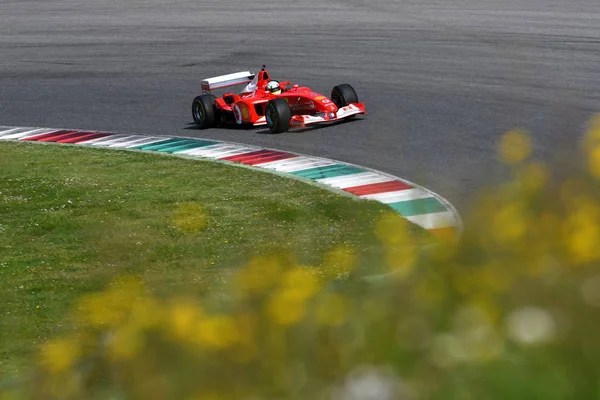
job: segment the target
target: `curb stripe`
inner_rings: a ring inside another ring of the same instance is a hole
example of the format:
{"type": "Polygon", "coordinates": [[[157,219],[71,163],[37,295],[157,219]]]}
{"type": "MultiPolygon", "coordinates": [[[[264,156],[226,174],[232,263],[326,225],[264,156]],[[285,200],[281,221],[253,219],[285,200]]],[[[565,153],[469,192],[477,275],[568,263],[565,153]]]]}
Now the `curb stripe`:
{"type": "Polygon", "coordinates": [[[196,149],[208,146],[215,144],[216,142],[210,141],[193,140],[181,145],[170,147],[161,151],[168,153],[177,153],[182,151],[196,149]]]}
{"type": "Polygon", "coordinates": [[[437,199],[434,197],[428,197],[419,199],[404,201],[393,203],[388,203],[388,205],[400,213],[403,217],[409,217],[419,215],[428,214],[446,211],[446,207],[437,199]]]}
{"type": "Polygon", "coordinates": [[[365,172],[363,173],[358,173],[351,176],[346,176],[334,178],[328,178],[319,180],[320,183],[338,188],[342,190],[350,187],[354,187],[367,184],[385,182],[390,182],[394,180],[392,178],[371,172],[365,172]]]}
{"type": "Polygon", "coordinates": [[[57,142],[60,140],[65,139],[76,136],[79,136],[83,133],[77,132],[62,132],[60,133],[56,132],[52,134],[48,134],[42,138],[34,137],[22,140],[29,140],[41,142],[57,142]]]}
{"type": "Polygon", "coordinates": [[[261,165],[261,168],[273,169],[279,172],[286,173],[292,173],[296,171],[304,170],[312,168],[335,165],[339,164],[333,161],[321,160],[303,156],[299,156],[293,159],[275,161],[272,163],[261,165]]]}
{"type": "Polygon", "coordinates": [[[105,137],[108,135],[106,134],[100,133],[94,132],[96,133],[88,133],[82,136],[81,135],[59,140],[58,143],[65,143],[76,144],[82,141],[84,141],[88,139],[100,138],[105,137]]]}
{"type": "Polygon", "coordinates": [[[147,144],[143,144],[132,147],[133,149],[150,151],[157,150],[161,148],[161,146],[167,145],[179,142],[182,140],[173,139],[169,139],[165,140],[164,137],[162,140],[154,143],[147,144]]]}
{"type": "Polygon", "coordinates": [[[242,163],[248,165],[254,165],[261,164],[266,162],[279,160],[292,158],[296,156],[290,154],[281,152],[266,150],[258,150],[260,151],[250,152],[250,153],[231,156],[220,158],[223,160],[242,163]]]}
{"type": "MultiPolygon", "coordinates": [[[[233,150],[240,150],[240,147],[233,146],[220,143],[217,142],[217,144],[211,144],[200,149],[196,149],[184,150],[177,153],[187,155],[198,157],[209,157],[216,158],[228,154],[233,150]]],[[[246,150],[250,152],[250,149],[246,150]]]]}
{"type": "MultiPolygon", "coordinates": [[[[114,135],[106,138],[102,138],[97,141],[91,141],[90,145],[95,146],[99,146],[108,147],[112,145],[120,144],[128,142],[131,142],[135,140],[139,140],[147,138],[147,137],[131,135],[126,135],[122,137],[117,137],[121,135],[114,135]]],[[[81,144],[87,144],[85,141],[81,144]]]]}
{"type": "Polygon", "coordinates": [[[397,181],[388,181],[386,182],[382,182],[364,185],[345,188],[344,190],[359,196],[362,196],[375,194],[401,190],[411,189],[412,187],[403,182],[397,181]]]}
{"type": "Polygon", "coordinates": [[[213,143],[212,142],[206,143],[199,142],[191,140],[183,140],[169,143],[157,143],[147,148],[145,146],[144,150],[150,150],[167,153],[171,153],[177,150],[183,150],[201,147],[208,145],[213,143]]]}
{"type": "Polygon", "coordinates": [[[12,128],[14,129],[9,129],[0,131],[0,138],[19,132],[24,130],[24,128],[12,128]]]}
{"type": "Polygon", "coordinates": [[[38,141],[41,139],[54,137],[69,133],[73,133],[75,131],[67,130],[59,130],[57,131],[52,131],[48,133],[36,134],[32,136],[21,137],[19,140],[30,141],[38,141]]]}
{"type": "Polygon", "coordinates": [[[431,197],[431,196],[427,191],[415,188],[411,188],[411,189],[382,193],[360,196],[361,198],[371,200],[375,200],[382,203],[386,204],[390,204],[431,197]]]}
{"type": "Polygon", "coordinates": [[[5,140],[21,140],[22,138],[26,138],[31,136],[35,136],[44,133],[48,133],[53,132],[56,130],[42,129],[29,129],[22,131],[5,136],[4,136],[0,139],[5,140]]]}
{"type": "Polygon", "coordinates": [[[92,139],[87,139],[76,144],[83,144],[92,146],[93,145],[104,145],[108,143],[114,142],[117,140],[119,140],[130,136],[126,135],[108,135],[108,136],[100,138],[92,139]]]}
{"type": "Polygon", "coordinates": [[[183,152],[186,154],[191,155],[197,157],[203,157],[215,159],[221,159],[228,156],[243,154],[256,150],[255,148],[230,146],[226,149],[220,149],[212,151],[209,149],[201,149],[189,152],[189,153],[183,152]]]}
{"type": "Polygon", "coordinates": [[[37,142],[49,142],[119,149],[128,149],[179,155],[202,159],[220,160],[236,164],[242,164],[310,180],[331,189],[339,189],[360,199],[379,202],[386,205],[403,217],[427,230],[436,236],[457,237],[462,229],[462,223],[456,210],[442,197],[418,185],[385,173],[338,161],[234,143],[183,137],[158,137],[72,130],[23,127],[0,127],[0,140],[19,140],[37,142]]]}
{"type": "Polygon", "coordinates": [[[363,172],[365,171],[357,167],[352,166],[343,164],[336,164],[327,166],[313,168],[292,172],[292,174],[315,180],[346,175],[354,174],[359,172],[363,172]]]}
{"type": "Polygon", "coordinates": [[[147,137],[139,136],[138,138],[118,143],[109,145],[108,148],[121,148],[134,149],[138,146],[143,144],[147,144],[160,142],[164,141],[164,138],[154,137],[147,137]]]}

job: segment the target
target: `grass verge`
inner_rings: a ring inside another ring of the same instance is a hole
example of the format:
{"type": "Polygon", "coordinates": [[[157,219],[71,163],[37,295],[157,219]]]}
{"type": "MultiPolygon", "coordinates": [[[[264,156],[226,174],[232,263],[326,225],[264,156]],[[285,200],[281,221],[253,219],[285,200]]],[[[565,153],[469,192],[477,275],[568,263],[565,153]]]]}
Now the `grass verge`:
{"type": "Polygon", "coordinates": [[[201,294],[216,290],[229,279],[233,271],[257,254],[279,250],[294,255],[301,265],[318,265],[327,249],[345,247],[359,249],[361,258],[378,258],[382,247],[374,235],[373,223],[386,206],[373,202],[361,202],[294,180],[217,163],[160,156],[146,153],[20,143],[2,143],[0,163],[0,309],[0,373],[13,377],[28,364],[38,344],[61,332],[65,314],[74,301],[86,293],[98,291],[116,276],[128,273],[138,276],[157,293],[167,294],[186,292],[201,294]]]}

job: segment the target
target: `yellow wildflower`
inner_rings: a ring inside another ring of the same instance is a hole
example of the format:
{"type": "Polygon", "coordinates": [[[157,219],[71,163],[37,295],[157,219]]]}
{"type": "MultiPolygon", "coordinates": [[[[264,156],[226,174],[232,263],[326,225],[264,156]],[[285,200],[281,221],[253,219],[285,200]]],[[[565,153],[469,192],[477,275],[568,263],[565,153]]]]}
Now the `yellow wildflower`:
{"type": "Polygon", "coordinates": [[[406,244],[414,240],[408,228],[408,223],[396,213],[392,212],[387,212],[379,218],[376,224],[375,232],[380,240],[387,245],[392,246],[406,244]]]}
{"type": "Polygon", "coordinates": [[[546,184],[548,180],[549,174],[546,166],[541,163],[536,162],[526,165],[518,174],[518,178],[522,188],[523,188],[526,193],[534,193],[542,189],[546,184]]]}
{"type": "Polygon", "coordinates": [[[527,211],[525,205],[520,202],[514,202],[502,205],[501,205],[499,210],[493,216],[493,234],[496,240],[500,244],[511,244],[520,241],[526,233],[529,222],[527,218],[527,211]]]}
{"type": "Polygon", "coordinates": [[[42,345],[40,352],[40,364],[52,373],[58,374],[70,369],[80,356],[81,354],[81,349],[79,343],[75,340],[67,338],[63,339],[57,339],[49,341],[42,345]]]}
{"type": "Polygon", "coordinates": [[[320,286],[320,278],[308,267],[298,266],[286,271],[282,277],[282,282],[281,286],[291,295],[303,299],[309,298],[316,294],[320,286]]]}
{"type": "Polygon", "coordinates": [[[186,341],[191,339],[197,332],[197,327],[201,317],[203,314],[201,307],[191,300],[183,299],[178,299],[173,302],[167,310],[169,323],[168,329],[173,338],[177,340],[182,340],[186,341]]]}
{"type": "Polygon", "coordinates": [[[197,325],[197,334],[199,342],[210,348],[218,350],[230,347],[237,341],[240,334],[238,331],[236,323],[231,317],[223,315],[216,315],[202,318],[197,325]]]}
{"type": "Polygon", "coordinates": [[[587,198],[580,198],[575,201],[573,211],[571,211],[564,225],[566,236],[566,246],[568,251],[576,264],[587,263],[600,259],[600,229],[599,225],[600,219],[600,207],[595,200],[587,198]]]}
{"type": "Polygon", "coordinates": [[[98,327],[111,326],[116,326],[120,324],[130,312],[132,306],[142,294],[142,287],[140,283],[137,279],[129,277],[125,277],[113,283],[112,283],[106,291],[85,296],[80,300],[78,310],[78,317],[83,323],[98,327]]]}
{"type": "Polygon", "coordinates": [[[530,156],[531,152],[531,144],[529,136],[526,131],[519,129],[508,131],[501,139],[499,150],[500,155],[504,162],[513,165],[520,163],[530,156]]]}
{"type": "Polygon", "coordinates": [[[277,283],[283,267],[281,260],[275,256],[259,257],[251,259],[247,266],[239,271],[236,276],[236,294],[241,295],[247,294],[250,295],[263,293],[277,283]]]}
{"type": "Polygon", "coordinates": [[[274,323],[285,326],[294,324],[300,321],[305,317],[306,313],[305,297],[297,295],[302,292],[300,292],[293,290],[285,290],[281,291],[271,298],[267,304],[267,311],[274,323]]]}
{"type": "Polygon", "coordinates": [[[116,361],[128,360],[134,358],[143,347],[145,343],[144,337],[136,326],[128,324],[115,330],[111,335],[107,345],[109,358],[116,361]]]}
{"type": "Polygon", "coordinates": [[[348,307],[346,299],[339,295],[334,293],[326,293],[318,300],[315,316],[318,323],[328,326],[337,326],[342,324],[346,320],[348,309],[348,307]]]}

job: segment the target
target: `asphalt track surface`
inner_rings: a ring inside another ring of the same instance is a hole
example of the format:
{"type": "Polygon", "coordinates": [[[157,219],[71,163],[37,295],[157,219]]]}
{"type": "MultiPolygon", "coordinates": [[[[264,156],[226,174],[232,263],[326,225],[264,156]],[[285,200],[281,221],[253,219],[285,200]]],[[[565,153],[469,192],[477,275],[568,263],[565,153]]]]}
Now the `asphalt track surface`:
{"type": "Polygon", "coordinates": [[[500,134],[517,126],[532,131],[535,155],[553,164],[564,154],[573,155],[588,118],[600,110],[600,2],[596,0],[331,0],[229,1],[151,0],[0,0],[0,125],[37,126],[173,136],[203,137],[263,146],[351,162],[387,172],[426,186],[443,196],[464,212],[477,188],[505,179],[507,170],[498,163],[496,148],[500,134]],[[274,79],[291,80],[327,94],[336,83],[351,83],[367,106],[368,117],[356,121],[272,136],[263,129],[216,129],[201,131],[193,127],[190,106],[203,78],[243,70],[256,70],[265,63],[274,79]]]}

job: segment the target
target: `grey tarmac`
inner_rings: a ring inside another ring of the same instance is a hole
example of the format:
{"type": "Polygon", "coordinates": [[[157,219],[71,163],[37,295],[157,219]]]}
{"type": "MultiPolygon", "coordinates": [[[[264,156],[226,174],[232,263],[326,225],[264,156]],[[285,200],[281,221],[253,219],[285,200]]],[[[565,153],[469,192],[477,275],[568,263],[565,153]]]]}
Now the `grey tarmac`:
{"type": "Polygon", "coordinates": [[[0,126],[44,126],[156,135],[201,137],[251,144],[350,162],[381,170],[426,186],[451,201],[464,214],[472,195],[483,186],[506,179],[508,173],[496,156],[497,139],[509,129],[517,127],[531,131],[536,156],[552,164],[575,154],[587,120],[600,109],[600,3],[596,0],[349,0],[345,1],[289,0],[272,1],[110,0],[0,0],[0,126]],[[276,79],[291,80],[328,94],[335,84],[351,83],[367,106],[368,116],[356,121],[276,135],[269,134],[263,129],[216,129],[201,131],[192,126],[190,106],[203,78],[236,71],[258,69],[264,63],[276,79]]]}

